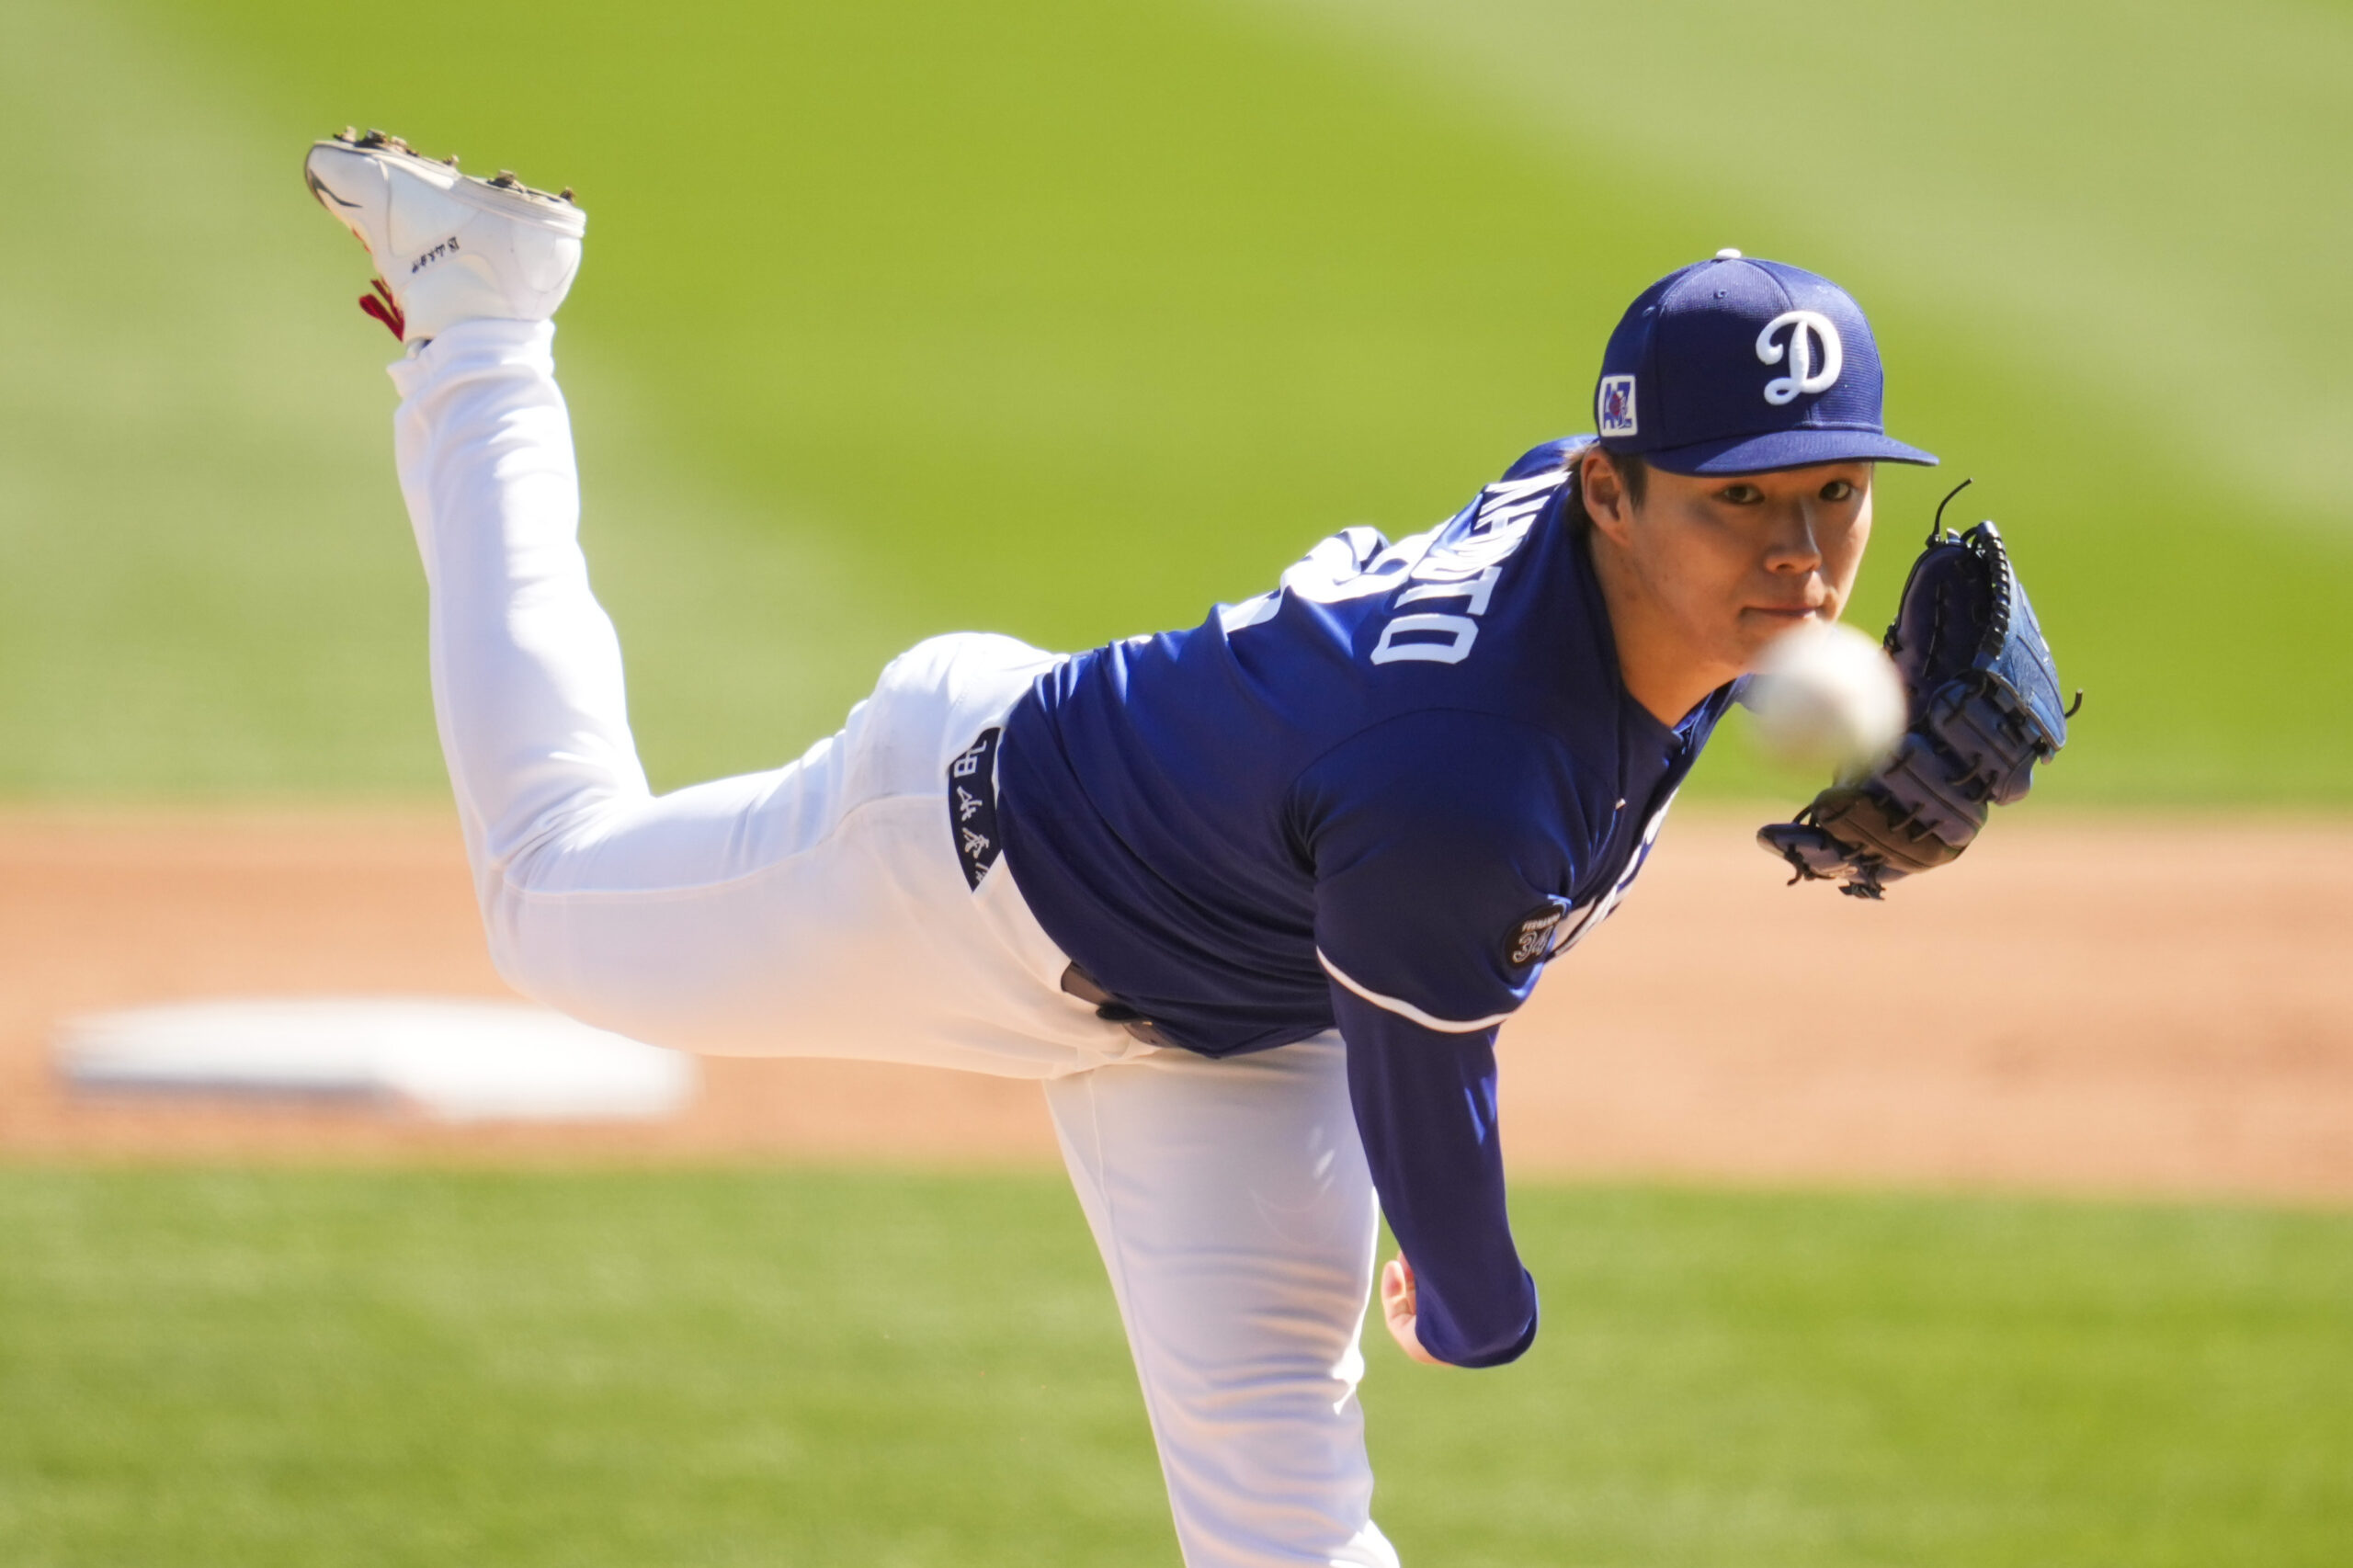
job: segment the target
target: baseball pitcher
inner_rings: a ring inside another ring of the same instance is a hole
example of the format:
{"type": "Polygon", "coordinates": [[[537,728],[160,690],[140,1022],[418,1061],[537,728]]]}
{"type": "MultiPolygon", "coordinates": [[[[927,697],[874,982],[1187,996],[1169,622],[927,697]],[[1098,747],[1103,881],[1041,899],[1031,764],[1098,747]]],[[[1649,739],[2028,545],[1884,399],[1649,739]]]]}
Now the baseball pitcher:
{"type": "MultiPolygon", "coordinates": [[[[1397,1562],[1370,1514],[1358,1350],[1383,1212],[1402,1245],[1379,1282],[1387,1330],[1416,1359],[1483,1369],[1519,1358],[1539,1333],[1538,1291],[1512,1243],[1498,1124],[1495,1040],[1546,969],[1620,905],[1737,684],[1778,634],[1841,613],[1870,536],[1874,464],[1936,460],[1883,432],[1880,358],[1861,309],[1826,278],[1726,250],[1645,289],[1608,340],[1595,393],[1597,435],[1537,447],[1435,528],[1394,541],[1359,527],[1322,540],[1263,595],[1215,608],[1199,626],[1061,656],[986,633],[935,638],[894,661],[837,733],[776,770],[652,794],[625,714],[621,653],[578,549],[575,464],[550,322],[578,268],[585,218],[571,199],[426,160],[394,137],[345,133],[309,153],[309,187],[368,247],[380,278],[368,305],[406,345],[393,367],[398,474],[430,586],[430,674],[438,727],[493,954],[516,988],[598,1027],[685,1051],[906,1062],[1039,1080],[1130,1337],[1186,1561],[1195,1568],[1397,1562]]],[[[1949,857],[2064,739],[2040,637],[2000,550],[1974,530],[1941,575],[1935,652],[1915,658],[1913,751],[1770,840],[1799,871],[1867,892],[1949,857]]]]}

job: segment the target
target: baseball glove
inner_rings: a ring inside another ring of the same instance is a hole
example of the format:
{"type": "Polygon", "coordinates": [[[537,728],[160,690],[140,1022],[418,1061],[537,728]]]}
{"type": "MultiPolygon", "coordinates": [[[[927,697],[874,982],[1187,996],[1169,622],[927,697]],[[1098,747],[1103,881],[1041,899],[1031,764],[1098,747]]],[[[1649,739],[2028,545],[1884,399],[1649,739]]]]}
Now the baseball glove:
{"type": "Polygon", "coordinates": [[[1957,859],[1984,825],[1991,806],[2012,803],[2029,793],[2034,767],[2056,757],[2083,697],[2063,707],[2052,655],[1995,527],[1989,519],[1958,535],[1942,528],[1942,504],[1926,548],[1914,565],[1884,642],[1908,689],[1909,725],[1893,754],[1868,772],[1836,780],[1791,821],[1760,828],[1758,843],[1793,867],[1795,881],[1835,879],[1850,896],[1878,900],[1889,882],[1957,859]]]}

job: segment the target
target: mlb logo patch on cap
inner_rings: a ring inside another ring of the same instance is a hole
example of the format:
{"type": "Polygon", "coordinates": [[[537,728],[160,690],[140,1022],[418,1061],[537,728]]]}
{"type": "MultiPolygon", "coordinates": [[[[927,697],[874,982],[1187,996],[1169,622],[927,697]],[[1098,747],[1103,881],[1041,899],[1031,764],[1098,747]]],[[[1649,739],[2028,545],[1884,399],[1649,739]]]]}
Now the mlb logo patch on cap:
{"type": "Polygon", "coordinates": [[[1635,395],[1635,377],[1631,374],[1604,376],[1599,384],[1597,405],[1597,421],[1599,434],[1604,437],[1631,437],[1638,434],[1635,395]]]}

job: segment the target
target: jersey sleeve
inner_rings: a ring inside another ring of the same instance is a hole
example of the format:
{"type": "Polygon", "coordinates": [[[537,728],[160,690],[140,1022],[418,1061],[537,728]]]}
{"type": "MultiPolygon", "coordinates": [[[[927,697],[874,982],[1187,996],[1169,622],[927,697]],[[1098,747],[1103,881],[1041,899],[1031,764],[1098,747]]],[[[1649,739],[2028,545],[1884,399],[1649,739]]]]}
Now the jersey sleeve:
{"type": "Polygon", "coordinates": [[[1417,1278],[1417,1337],[1440,1360],[1471,1369],[1514,1361],[1532,1344],[1538,1326],[1537,1288],[1517,1254],[1509,1225],[1496,1113],[1495,1029],[1466,1035],[1436,1033],[1335,988],[1335,1010],[1344,1040],[1353,1111],[1383,1211],[1417,1278]]]}
{"type": "Polygon", "coordinates": [[[1540,736],[1510,722],[1472,712],[1433,711],[1411,714],[1370,731],[1323,759],[1301,782],[1302,836],[1316,869],[1316,944],[1345,1041],[1354,1112],[1383,1210],[1417,1277],[1422,1344],[1441,1359],[1463,1366],[1495,1366],[1523,1353],[1536,1333],[1536,1293],[1510,1237],[1496,1111],[1495,1030],[1531,992],[1574,887],[1574,790],[1540,736]]]}

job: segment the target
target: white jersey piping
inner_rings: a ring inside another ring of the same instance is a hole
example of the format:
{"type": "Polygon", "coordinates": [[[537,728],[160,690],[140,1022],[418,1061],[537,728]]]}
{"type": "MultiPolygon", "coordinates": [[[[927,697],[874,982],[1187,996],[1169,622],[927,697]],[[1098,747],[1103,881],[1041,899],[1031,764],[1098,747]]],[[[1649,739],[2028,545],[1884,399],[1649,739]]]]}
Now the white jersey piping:
{"type": "Polygon", "coordinates": [[[1507,1012],[1472,1021],[1459,1021],[1441,1018],[1401,999],[1382,994],[1365,986],[1346,973],[1318,947],[1316,953],[1319,962],[1331,977],[1363,1000],[1435,1031],[1452,1034],[1468,1034],[1479,1032],[1501,1024],[1512,1016],[1507,1012]]]}

